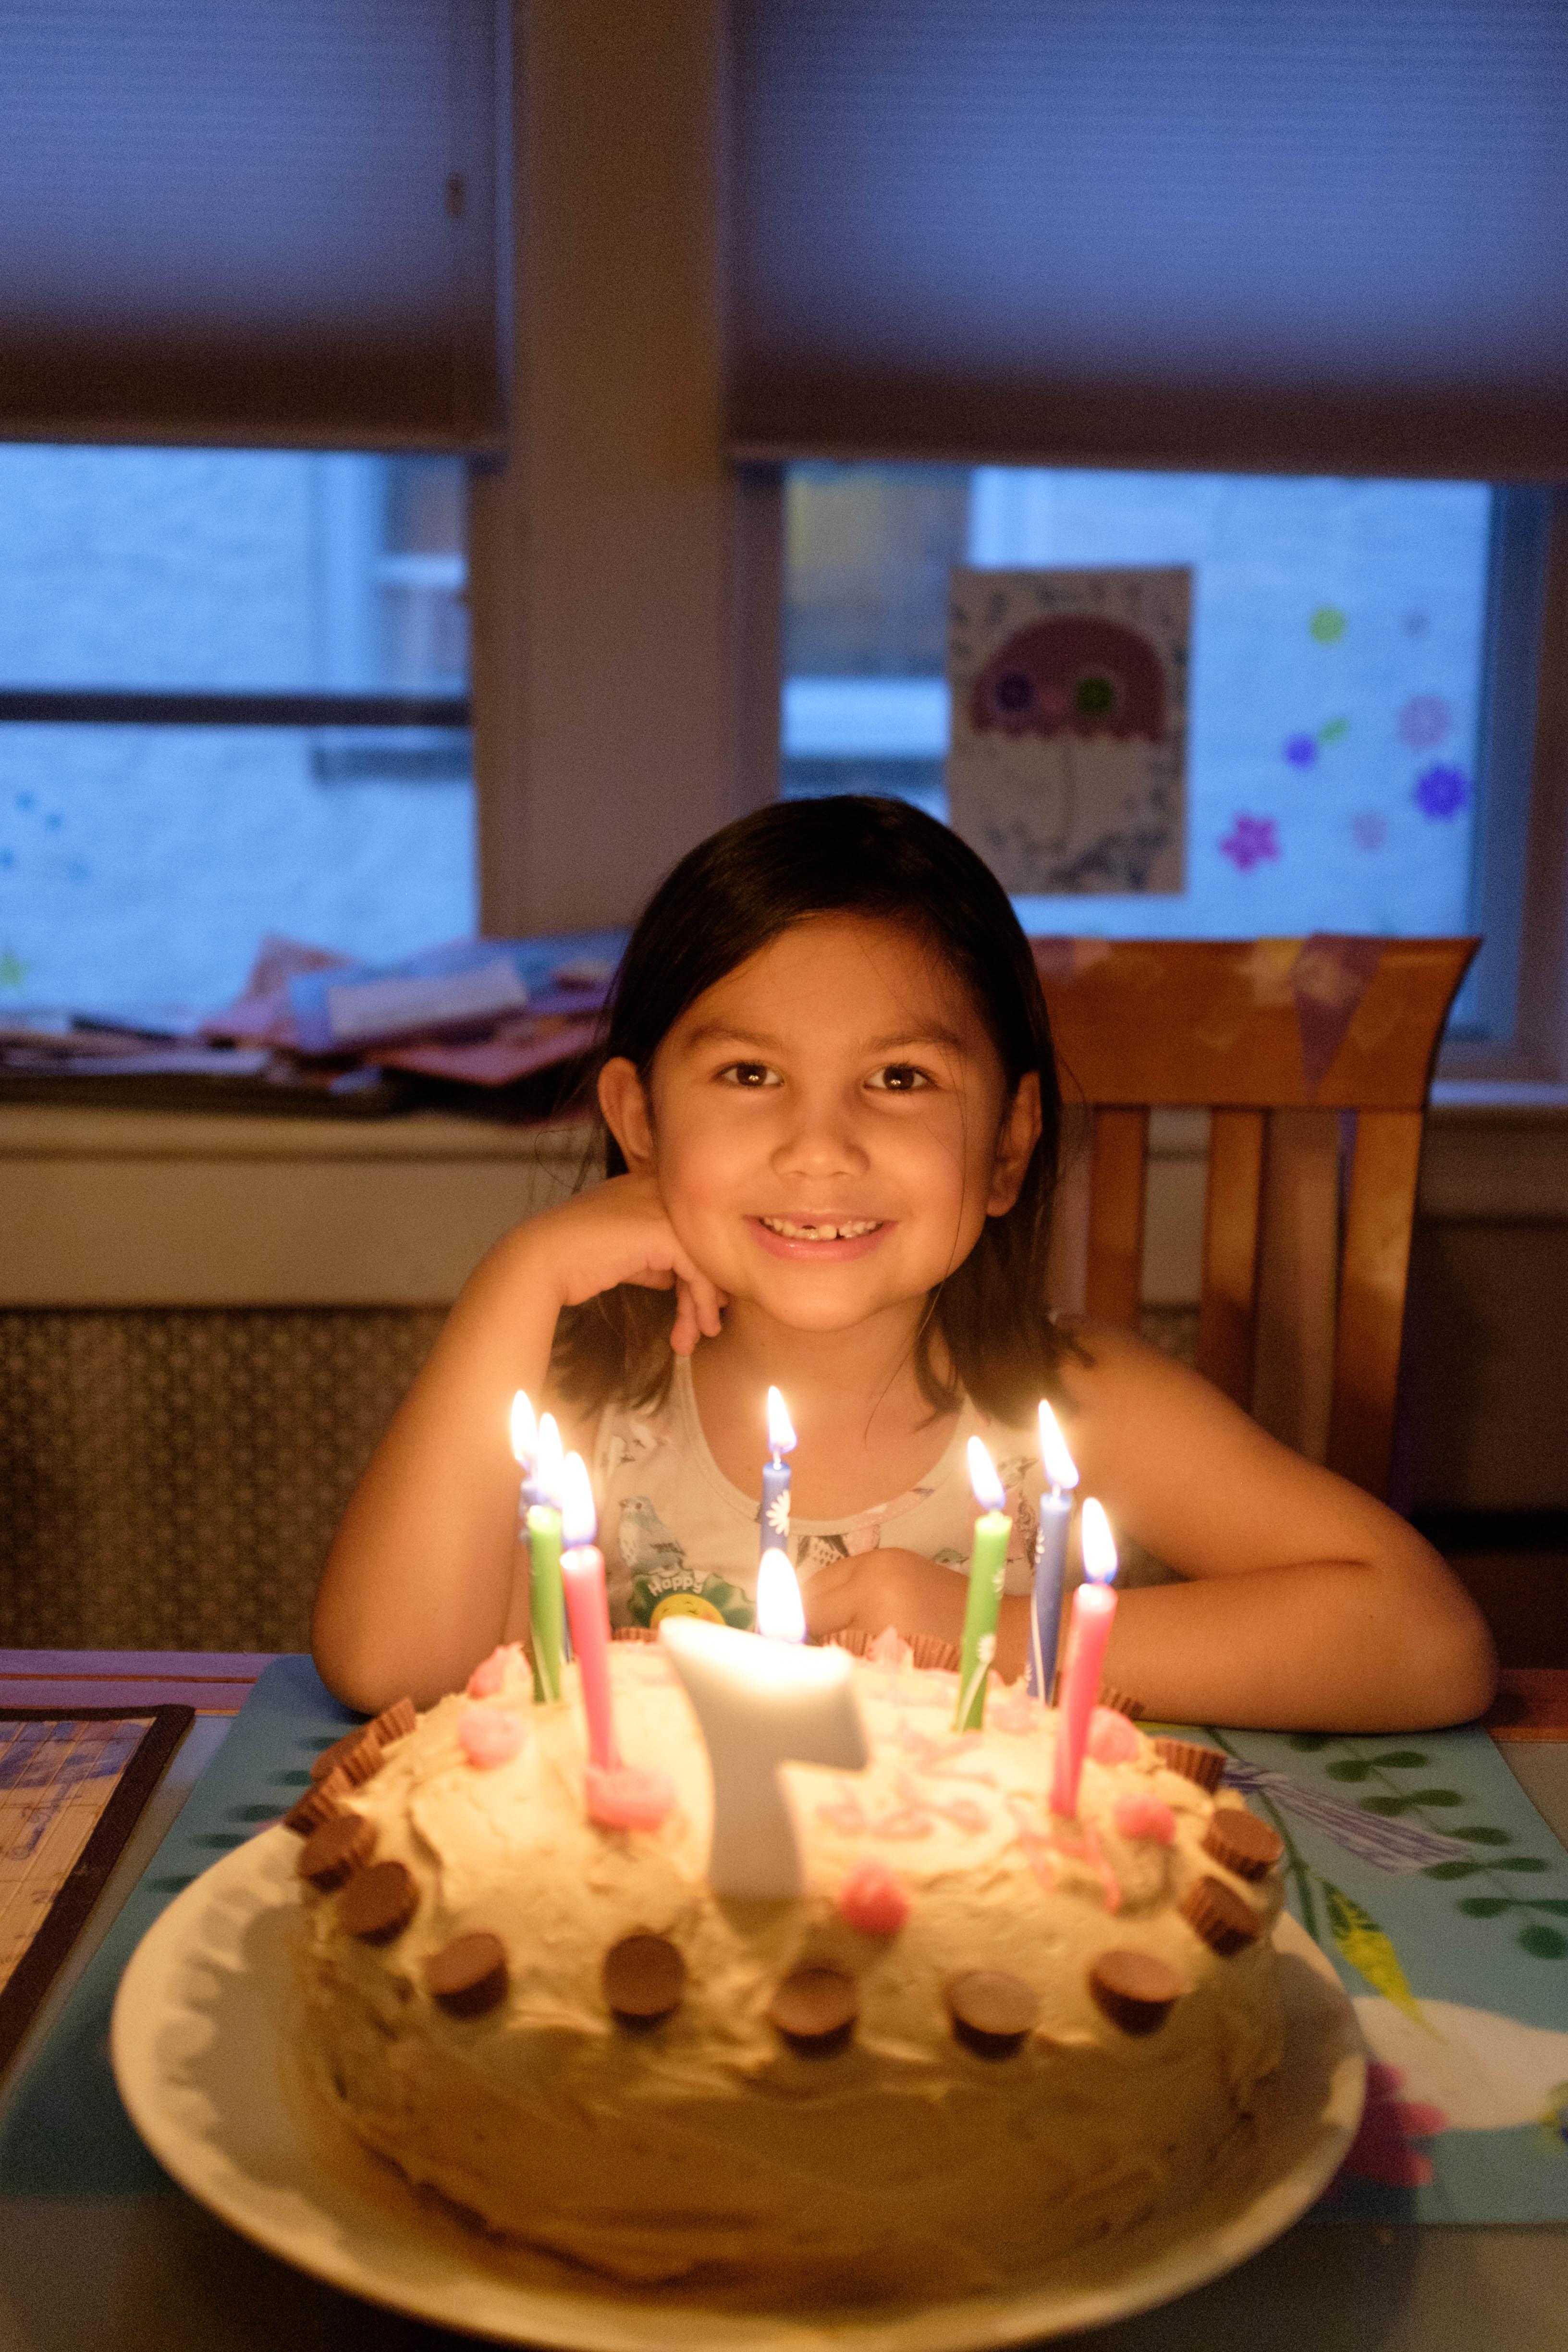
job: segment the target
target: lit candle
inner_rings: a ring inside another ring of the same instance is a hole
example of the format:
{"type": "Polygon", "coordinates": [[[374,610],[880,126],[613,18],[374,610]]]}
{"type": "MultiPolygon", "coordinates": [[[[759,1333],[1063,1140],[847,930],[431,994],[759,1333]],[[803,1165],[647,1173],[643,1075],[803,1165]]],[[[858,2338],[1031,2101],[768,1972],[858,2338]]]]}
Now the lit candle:
{"type": "Polygon", "coordinates": [[[568,1454],[563,1471],[562,1523],[566,1549],[562,1555],[561,1567],[588,1733],[590,1763],[597,1768],[613,1769],[620,1763],[615,1738],[609,1670],[610,1638],[604,1557],[595,1545],[596,1517],[587,1471],[579,1454],[568,1454]]]}
{"type": "Polygon", "coordinates": [[[1038,1411],[1041,1454],[1047,1486],[1041,1496],[1036,1546],[1026,1687],[1030,1695],[1049,1703],[1054,1684],[1068,1538],[1072,1508],[1071,1496],[1079,1476],[1049,1402],[1041,1401],[1038,1411]]]}
{"type": "Polygon", "coordinates": [[[787,1556],[780,1549],[764,1550],[760,1565],[755,1601],[755,1633],[773,1641],[799,1643],[805,1640],[806,1626],[798,1581],[787,1556]]]}
{"type": "Polygon", "coordinates": [[[531,1402],[524,1391],[514,1391],[510,1416],[510,1447],[521,1475],[520,1504],[520,1525],[526,1528],[526,1511],[539,1497],[534,1474],[538,1447],[538,1424],[531,1402]]]}
{"type": "Polygon", "coordinates": [[[536,1704],[560,1700],[563,1625],[563,1606],[561,1559],[563,1536],[561,1509],[562,1453],[559,1433],[553,1416],[546,1412],[539,1423],[530,1479],[523,1489],[533,1496],[525,1512],[530,1555],[531,1643],[533,1665],[533,1694],[536,1704]]]}
{"type": "Polygon", "coordinates": [[[731,1897],[780,1900],[801,1895],[804,1882],[795,1823],[778,1768],[787,1760],[858,1771],[870,1758],[853,1686],[854,1662],[842,1648],[795,1646],[689,1617],[669,1617],[659,1627],[659,1641],[696,1714],[707,1749],[712,1783],[713,1820],[708,1874],[714,1894],[731,1897]]]}
{"type": "Polygon", "coordinates": [[[968,1465],[973,1492],[982,1507],[974,1526],[966,1608],[963,1632],[959,1690],[953,1723],[954,1730],[979,1729],[983,1726],[987,1682],[993,1660],[1006,1562],[1006,1549],[1012,1523],[1005,1509],[1005,1494],[983,1441],[972,1436],[968,1443],[968,1465]]]}
{"type": "Polygon", "coordinates": [[[760,1538],[762,1553],[787,1546],[790,1523],[791,1467],[784,1457],[795,1449],[797,1439],[778,1388],[769,1386],[766,1409],[770,1458],[763,1470],[763,1495],[760,1516],[760,1538]]]}
{"type": "Polygon", "coordinates": [[[1074,1596],[1057,1732],[1051,1801],[1054,1813],[1076,1817],[1079,1781],[1090,1720],[1100,1685],[1103,1658],[1118,1600],[1113,1586],[1118,1562],[1115,1544],[1101,1505],[1091,1496],[1084,1502],[1079,1528],[1085,1580],[1074,1596]]]}

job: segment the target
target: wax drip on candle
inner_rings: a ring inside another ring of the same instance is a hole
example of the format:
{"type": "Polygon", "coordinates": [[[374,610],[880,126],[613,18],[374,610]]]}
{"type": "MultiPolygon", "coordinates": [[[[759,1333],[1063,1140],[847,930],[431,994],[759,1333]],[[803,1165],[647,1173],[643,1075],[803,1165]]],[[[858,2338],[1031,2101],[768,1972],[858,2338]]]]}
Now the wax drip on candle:
{"type": "Polygon", "coordinates": [[[794,1451],[798,1442],[779,1389],[768,1387],[766,1411],[770,1458],[763,1467],[762,1502],[760,1511],[760,1538],[762,1553],[786,1546],[789,1535],[791,1499],[791,1468],[784,1457],[794,1451]]]}
{"type": "Polygon", "coordinates": [[[1072,1509],[1071,1496],[1079,1483],[1079,1474],[1050,1404],[1043,1399],[1037,1407],[1040,1444],[1046,1486],[1041,1497],[1035,1550],[1026,1676],[1027,1694],[1048,1704],[1054,1685],[1068,1538],[1072,1509]]]}
{"type": "Polygon", "coordinates": [[[1117,1605],[1113,1584],[1118,1564],[1115,1543],[1101,1505],[1092,1496],[1083,1504],[1080,1530],[1085,1581],[1075,1594],[1063,1681],[1050,1801],[1055,1813],[1069,1817],[1077,1814],[1079,1780],[1090,1723],[1100,1684],[1103,1658],[1117,1605]]]}
{"type": "Polygon", "coordinates": [[[755,1623],[757,1634],[777,1642],[804,1643],[806,1632],[805,1614],[797,1579],[786,1555],[778,1549],[764,1549],[760,1564],[755,1601],[755,1623]]]}

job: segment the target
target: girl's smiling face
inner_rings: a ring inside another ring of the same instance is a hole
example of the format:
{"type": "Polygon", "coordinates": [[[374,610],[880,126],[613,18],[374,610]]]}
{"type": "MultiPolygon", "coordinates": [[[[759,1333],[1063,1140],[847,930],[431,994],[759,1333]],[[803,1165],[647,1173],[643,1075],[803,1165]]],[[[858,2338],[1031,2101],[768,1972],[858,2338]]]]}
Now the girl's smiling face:
{"type": "Polygon", "coordinates": [[[1040,1129],[1038,1080],[1029,1074],[1010,1104],[999,1055],[967,988],[915,933],[865,917],[822,916],[793,927],[699,997],[659,1044],[647,1097],[629,1060],[610,1062],[601,1080],[601,1102],[633,1172],[654,1174],[679,1239],[720,1289],[796,1329],[839,1330],[893,1308],[914,1308],[973,1249],[986,1217],[1012,1207],[1040,1129]]]}

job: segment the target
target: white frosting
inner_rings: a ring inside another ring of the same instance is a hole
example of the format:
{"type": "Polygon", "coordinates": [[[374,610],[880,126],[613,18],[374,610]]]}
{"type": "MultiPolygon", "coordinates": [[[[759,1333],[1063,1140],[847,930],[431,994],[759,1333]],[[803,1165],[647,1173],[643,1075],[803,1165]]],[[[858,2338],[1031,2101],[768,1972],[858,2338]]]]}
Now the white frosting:
{"type": "Polygon", "coordinates": [[[786,1767],[805,1856],[806,1895],[790,1903],[718,1903],[704,1883],[710,1796],[706,1758],[685,1699],[656,1648],[616,1643],[612,1659],[618,1738],[626,1759],[668,1774],[677,1804],[657,1832],[605,1832],[584,1815],[584,1738],[573,1670],[560,1706],[532,1708],[525,1670],[513,1664],[494,1696],[442,1700],[347,1801],[375,1825],[377,1859],[405,1862],[421,1894],[414,1921],[389,1945],[370,1947],[337,1927],[337,1896],[305,1892],[300,1952],[307,2047],[321,2090],[363,2140],[500,2231],[636,2281],[707,2274],[839,2294],[931,2294],[982,2284],[1134,2220],[1199,2181],[1280,2055],[1274,1958],[1267,1935],[1236,1958],[1216,1958],[1175,1907],[1198,1876],[1222,1879],[1271,1924],[1279,1904],[1276,1876],[1250,1887],[1200,1850],[1213,1799],[1164,1766],[1142,1735],[1127,1762],[1084,1765],[1079,1824],[1054,1822],[1047,1806],[1055,1719],[1016,1691],[994,1689],[984,1735],[952,1735],[954,1676],[863,1661],[856,1680],[874,1761],[863,1775],[786,1767]],[[681,2006],[651,2032],[628,2032],[606,2009],[600,1975],[609,1948],[637,1929],[668,1937],[688,1966],[681,2006]],[[856,1978],[860,2010],[851,2045],[833,2057],[798,2055],[768,2021],[769,2002],[793,1969],[826,1964],[856,1978]],[[1016,2055],[982,2058],[954,2036],[943,1989],[973,1969],[1006,1970],[1037,1993],[1039,2024],[1016,2055]],[[1110,1948],[1155,1955],[1188,1987],[1157,2031],[1135,2039],[1110,2023],[1089,1994],[1089,1969],[1110,1948]],[[509,1960],[508,1998],[483,2018],[453,2019],[427,1995],[422,1964],[456,1936],[480,1927],[500,1936],[509,1960]],[[836,1903],[851,1868],[870,1856],[893,1867],[910,1896],[908,1921],[890,1937],[849,1927],[836,1903]],[[457,1727],[474,1704],[522,1717],[528,1735],[515,1758],[489,1770],[468,1762],[457,1727]],[[1118,1834],[1112,1808],[1130,1792],[1159,1798],[1174,1817],[1173,1843],[1118,1834]]]}

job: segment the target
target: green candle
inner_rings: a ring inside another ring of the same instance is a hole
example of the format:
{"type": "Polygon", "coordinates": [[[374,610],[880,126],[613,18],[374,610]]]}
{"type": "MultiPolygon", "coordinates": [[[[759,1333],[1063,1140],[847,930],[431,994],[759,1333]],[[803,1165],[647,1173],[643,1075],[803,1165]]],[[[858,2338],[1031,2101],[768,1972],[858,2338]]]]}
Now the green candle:
{"type": "Polygon", "coordinates": [[[986,1686],[994,1657],[1012,1520],[1004,1509],[1005,1493],[984,1444],[973,1436],[968,1446],[970,1476],[977,1500],[986,1506],[975,1521],[962,1646],[959,1688],[953,1727],[960,1732],[983,1727],[986,1686]]]}
{"type": "Polygon", "coordinates": [[[550,1505],[534,1503],[526,1512],[531,1566],[531,1627],[533,1669],[533,1696],[536,1703],[560,1700],[564,1600],[561,1561],[563,1538],[561,1511],[550,1505]]]}

